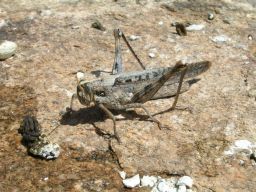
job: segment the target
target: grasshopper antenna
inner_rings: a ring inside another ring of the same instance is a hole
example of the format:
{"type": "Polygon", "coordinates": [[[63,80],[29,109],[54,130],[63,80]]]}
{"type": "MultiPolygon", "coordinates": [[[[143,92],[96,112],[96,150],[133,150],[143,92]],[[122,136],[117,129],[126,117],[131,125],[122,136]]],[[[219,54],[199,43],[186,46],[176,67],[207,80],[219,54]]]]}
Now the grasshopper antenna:
{"type": "Polygon", "coordinates": [[[120,29],[118,29],[120,32],[121,36],[125,42],[129,49],[132,53],[133,55],[136,59],[142,68],[143,69],[145,70],[146,69],[144,65],[140,60],[136,54],[131,46],[127,40],[126,37],[123,32],[122,33],[120,29]]]}

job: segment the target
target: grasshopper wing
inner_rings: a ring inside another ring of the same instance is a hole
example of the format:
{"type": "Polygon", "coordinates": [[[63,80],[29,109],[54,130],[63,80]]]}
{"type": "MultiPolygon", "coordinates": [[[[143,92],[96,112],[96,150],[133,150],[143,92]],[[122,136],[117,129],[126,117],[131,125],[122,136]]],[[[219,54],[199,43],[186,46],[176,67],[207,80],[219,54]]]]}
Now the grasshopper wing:
{"type": "Polygon", "coordinates": [[[181,64],[181,62],[178,62],[175,66],[171,68],[164,74],[158,79],[154,81],[154,82],[147,85],[141,90],[134,94],[133,99],[132,97],[131,102],[138,103],[143,103],[151,99],[157,92],[168,80],[174,76],[177,76],[179,74],[179,77],[182,73],[182,71],[186,70],[185,78],[189,78],[194,77],[204,72],[209,69],[210,65],[211,65],[209,61],[202,61],[204,62],[191,63],[193,64],[185,65],[181,64]]]}

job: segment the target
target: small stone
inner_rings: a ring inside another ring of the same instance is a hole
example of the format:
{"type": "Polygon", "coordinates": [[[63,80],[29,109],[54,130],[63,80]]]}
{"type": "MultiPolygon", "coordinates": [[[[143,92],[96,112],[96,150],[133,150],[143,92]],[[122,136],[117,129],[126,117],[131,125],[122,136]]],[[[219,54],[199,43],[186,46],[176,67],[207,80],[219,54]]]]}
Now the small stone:
{"type": "Polygon", "coordinates": [[[150,52],[149,54],[148,54],[150,58],[155,58],[156,57],[155,53],[150,52]]]}
{"type": "Polygon", "coordinates": [[[156,187],[153,188],[152,192],[177,192],[177,190],[174,183],[172,181],[168,181],[164,179],[161,179],[158,183],[156,187]]]}
{"type": "Polygon", "coordinates": [[[213,41],[217,43],[221,43],[226,42],[231,40],[228,36],[224,35],[218,35],[220,36],[216,36],[212,38],[211,37],[212,41],[213,41]]]}
{"type": "Polygon", "coordinates": [[[179,185],[177,192],[186,192],[187,190],[185,185],[181,185],[180,187],[179,185]]]}
{"type": "Polygon", "coordinates": [[[48,9],[46,10],[41,10],[40,15],[44,17],[44,16],[48,16],[52,15],[52,11],[48,9]]]}
{"type": "Polygon", "coordinates": [[[214,14],[212,13],[208,13],[208,20],[213,20],[214,18],[214,14]]]}
{"type": "Polygon", "coordinates": [[[76,75],[78,83],[79,81],[80,83],[80,81],[85,79],[85,74],[83,72],[79,71],[78,71],[76,75]]]}
{"type": "Polygon", "coordinates": [[[126,177],[126,172],[124,171],[119,171],[119,173],[120,177],[124,180],[126,177]]]}
{"type": "Polygon", "coordinates": [[[140,177],[138,173],[137,175],[133,176],[134,177],[128,178],[123,180],[123,185],[124,183],[125,187],[130,188],[135,188],[133,187],[139,186],[140,182],[140,177]]]}
{"type": "Polygon", "coordinates": [[[184,24],[180,23],[177,23],[175,27],[176,27],[176,31],[178,34],[178,35],[182,36],[186,36],[187,34],[186,28],[184,24]]]}
{"type": "Polygon", "coordinates": [[[129,40],[134,41],[140,39],[140,36],[132,35],[130,37],[129,35],[129,40]]]}
{"type": "Polygon", "coordinates": [[[7,26],[7,24],[5,20],[3,19],[1,19],[0,22],[0,29],[3,27],[7,26]]]}
{"type": "Polygon", "coordinates": [[[253,36],[252,35],[248,35],[248,40],[253,40],[253,36]]]}
{"type": "Polygon", "coordinates": [[[248,93],[248,96],[254,98],[256,97],[256,89],[250,89],[248,93]]]}
{"type": "Polygon", "coordinates": [[[191,25],[190,25],[187,27],[186,28],[187,31],[198,31],[202,30],[205,26],[202,24],[193,24],[191,25]]]}
{"type": "Polygon", "coordinates": [[[17,48],[17,44],[11,41],[9,41],[5,40],[5,41],[0,42],[0,60],[4,60],[10,57],[15,54],[15,52],[17,48]]]}
{"type": "Polygon", "coordinates": [[[244,166],[245,165],[245,161],[243,160],[239,160],[239,164],[240,166],[244,166]]]}
{"type": "Polygon", "coordinates": [[[163,21],[159,21],[158,23],[159,25],[163,25],[165,23],[163,21]]]}
{"type": "Polygon", "coordinates": [[[33,154],[34,155],[38,156],[45,159],[56,159],[58,157],[60,153],[60,149],[59,145],[55,143],[51,143],[43,142],[41,140],[39,141],[29,149],[29,152],[33,154]]]}
{"type": "Polygon", "coordinates": [[[192,188],[193,182],[192,178],[188,176],[184,176],[182,177],[178,180],[177,185],[180,186],[184,185],[188,187],[188,188],[192,188]]]}
{"type": "Polygon", "coordinates": [[[236,140],[234,144],[235,146],[236,147],[240,149],[250,149],[252,147],[252,143],[250,141],[246,140],[237,140],[237,142],[236,140]]]}
{"type": "Polygon", "coordinates": [[[231,24],[230,20],[226,19],[223,19],[223,22],[226,24],[231,24]]]}
{"type": "Polygon", "coordinates": [[[44,177],[43,180],[46,181],[50,178],[47,177],[44,177]]]}
{"type": "Polygon", "coordinates": [[[99,30],[104,31],[107,29],[97,20],[96,21],[92,23],[91,27],[92,27],[99,30]]]}
{"type": "Polygon", "coordinates": [[[74,4],[72,3],[77,3],[81,0],[59,0],[60,3],[67,3],[74,4]]]}
{"type": "Polygon", "coordinates": [[[146,186],[151,187],[152,187],[156,184],[158,179],[156,178],[158,177],[152,176],[143,176],[143,178],[141,180],[141,186],[144,187],[148,187],[146,186]]]}
{"type": "Polygon", "coordinates": [[[71,29],[79,29],[81,27],[77,25],[73,25],[72,24],[71,29]]]}

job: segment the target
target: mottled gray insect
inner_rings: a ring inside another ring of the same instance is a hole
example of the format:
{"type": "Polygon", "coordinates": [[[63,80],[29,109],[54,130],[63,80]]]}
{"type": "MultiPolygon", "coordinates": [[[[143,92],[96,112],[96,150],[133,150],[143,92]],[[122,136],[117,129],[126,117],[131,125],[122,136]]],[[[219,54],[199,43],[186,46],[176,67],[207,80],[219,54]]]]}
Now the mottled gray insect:
{"type": "Polygon", "coordinates": [[[142,108],[153,122],[157,123],[159,128],[163,128],[161,122],[154,118],[142,104],[149,100],[170,97],[175,95],[175,99],[171,107],[164,112],[172,110],[176,107],[178,99],[180,93],[189,89],[189,80],[183,83],[183,79],[187,79],[192,78],[206,71],[210,66],[210,62],[206,61],[189,64],[183,64],[179,61],[174,67],[165,67],[150,69],[145,69],[145,67],[140,60],[131,47],[124,34],[118,29],[114,29],[115,45],[115,58],[112,70],[112,74],[108,77],[97,79],[89,82],[83,79],[78,79],[77,93],[72,96],[70,108],[66,109],[71,112],[74,98],[78,97],[81,104],[88,106],[97,106],[103,110],[113,121],[114,133],[115,138],[120,142],[120,139],[116,130],[116,122],[115,117],[109,109],[122,110],[133,108],[142,108]],[[123,67],[121,53],[121,48],[120,39],[123,39],[143,70],[142,71],[124,72],[123,67]]]}

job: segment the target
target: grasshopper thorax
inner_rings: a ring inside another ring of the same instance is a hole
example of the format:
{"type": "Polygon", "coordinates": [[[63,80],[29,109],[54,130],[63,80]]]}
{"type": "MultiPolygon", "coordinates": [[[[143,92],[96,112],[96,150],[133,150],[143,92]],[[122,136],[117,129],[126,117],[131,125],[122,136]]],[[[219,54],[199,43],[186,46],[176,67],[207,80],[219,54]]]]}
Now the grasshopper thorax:
{"type": "Polygon", "coordinates": [[[79,100],[81,104],[89,106],[94,100],[94,96],[92,88],[88,85],[88,83],[82,81],[80,82],[79,83],[77,87],[77,92],[78,100],[79,100]]]}

